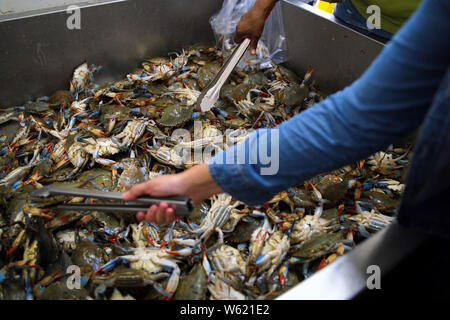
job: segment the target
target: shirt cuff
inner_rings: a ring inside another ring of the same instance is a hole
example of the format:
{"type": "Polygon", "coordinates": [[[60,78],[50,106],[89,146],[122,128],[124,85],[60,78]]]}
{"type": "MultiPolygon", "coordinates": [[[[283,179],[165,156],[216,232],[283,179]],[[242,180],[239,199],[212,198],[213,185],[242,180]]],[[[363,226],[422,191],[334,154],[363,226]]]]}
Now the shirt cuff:
{"type": "Polygon", "coordinates": [[[263,188],[251,179],[248,171],[252,169],[250,164],[229,164],[224,161],[227,151],[221,151],[212,159],[208,165],[209,171],[213,179],[224,191],[240,201],[252,206],[256,206],[261,205],[265,202],[270,200],[277,193],[263,188]],[[216,161],[219,159],[223,161],[216,161]]]}

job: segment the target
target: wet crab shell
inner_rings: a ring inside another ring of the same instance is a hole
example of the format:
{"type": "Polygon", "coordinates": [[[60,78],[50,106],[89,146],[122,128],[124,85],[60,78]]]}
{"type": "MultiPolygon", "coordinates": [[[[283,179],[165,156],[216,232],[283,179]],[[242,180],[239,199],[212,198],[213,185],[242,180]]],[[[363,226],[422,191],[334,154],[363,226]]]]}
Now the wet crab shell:
{"type": "Polygon", "coordinates": [[[177,290],[174,297],[175,300],[201,300],[205,299],[207,288],[208,278],[201,264],[197,263],[191,270],[189,273],[181,277],[177,290]]]}
{"type": "Polygon", "coordinates": [[[323,255],[324,255],[335,247],[343,235],[343,232],[336,233],[315,234],[310,240],[306,241],[299,246],[293,247],[291,248],[292,256],[300,258],[310,259],[314,259],[323,255]]]}
{"type": "Polygon", "coordinates": [[[215,78],[216,74],[220,71],[221,65],[220,63],[214,62],[213,62],[199,68],[198,73],[198,83],[200,87],[202,89],[209,85],[210,82],[215,78]]]}
{"type": "Polygon", "coordinates": [[[192,118],[193,108],[189,107],[181,106],[177,104],[168,107],[165,109],[161,117],[158,121],[158,125],[159,124],[163,126],[170,127],[181,126],[192,118]]]}
{"type": "Polygon", "coordinates": [[[289,106],[296,106],[301,105],[304,100],[308,95],[308,90],[307,88],[295,85],[296,86],[290,86],[283,89],[276,93],[275,97],[276,101],[280,104],[283,104],[289,106]]]}
{"type": "Polygon", "coordinates": [[[59,90],[55,92],[49,97],[49,101],[50,107],[59,108],[65,108],[71,105],[73,101],[72,95],[71,95],[69,91],[65,90],[59,90]]]}
{"type": "Polygon", "coordinates": [[[232,233],[226,238],[228,242],[239,244],[237,243],[242,243],[246,242],[250,240],[253,233],[260,225],[259,223],[254,221],[250,222],[244,221],[240,221],[236,227],[233,233],[232,233]]]}

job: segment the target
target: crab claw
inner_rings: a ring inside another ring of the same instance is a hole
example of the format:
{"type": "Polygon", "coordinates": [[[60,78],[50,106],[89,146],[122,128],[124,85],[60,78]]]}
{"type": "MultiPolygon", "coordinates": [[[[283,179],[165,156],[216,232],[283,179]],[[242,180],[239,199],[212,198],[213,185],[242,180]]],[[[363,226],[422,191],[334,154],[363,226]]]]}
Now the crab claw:
{"type": "Polygon", "coordinates": [[[64,225],[68,221],[74,216],[72,214],[69,214],[55,218],[52,217],[52,220],[51,220],[45,224],[45,227],[48,228],[55,228],[64,225]]]}
{"type": "Polygon", "coordinates": [[[270,260],[271,257],[267,254],[263,254],[263,255],[258,256],[255,261],[255,265],[260,266],[266,265],[270,260]]]}
{"type": "Polygon", "coordinates": [[[8,256],[12,254],[18,247],[17,245],[13,243],[7,251],[6,254],[8,256]]]}
{"type": "Polygon", "coordinates": [[[22,125],[23,122],[24,124],[24,114],[22,111],[20,114],[19,112],[18,118],[18,122],[22,125]]]}
{"type": "Polygon", "coordinates": [[[28,183],[34,183],[42,179],[44,177],[39,175],[40,170],[38,167],[35,172],[30,176],[27,182],[28,183]]]}
{"type": "Polygon", "coordinates": [[[11,255],[20,245],[25,239],[26,231],[27,230],[22,230],[17,237],[13,242],[11,245],[11,246],[7,252],[7,256],[11,255]]]}
{"type": "Polygon", "coordinates": [[[8,145],[7,146],[10,151],[13,151],[15,148],[15,146],[17,142],[14,142],[8,145]]]}
{"type": "Polygon", "coordinates": [[[123,263],[128,263],[129,261],[128,259],[121,257],[117,257],[119,258],[116,258],[107,263],[94,272],[94,275],[105,272],[108,272],[114,269],[118,264],[123,263]]]}
{"type": "Polygon", "coordinates": [[[192,255],[195,249],[193,248],[182,248],[184,249],[173,251],[168,251],[169,254],[180,256],[188,256],[192,255]]]}
{"type": "Polygon", "coordinates": [[[26,174],[24,174],[21,178],[20,180],[13,184],[12,188],[15,189],[16,189],[20,188],[23,184],[23,182],[26,176],[26,174]]]}
{"type": "Polygon", "coordinates": [[[66,164],[66,163],[71,162],[69,161],[73,159],[70,158],[66,156],[68,155],[65,155],[65,159],[62,160],[57,163],[55,167],[55,170],[60,168],[66,164]]]}
{"type": "Polygon", "coordinates": [[[111,166],[117,163],[117,162],[112,160],[98,157],[94,159],[96,160],[95,161],[100,164],[103,165],[107,166],[111,166]]]}
{"type": "Polygon", "coordinates": [[[208,260],[207,257],[206,251],[204,249],[203,254],[203,258],[202,265],[204,270],[208,277],[209,278],[212,272],[212,269],[208,260]]]}
{"type": "Polygon", "coordinates": [[[28,211],[31,215],[36,216],[42,217],[45,218],[50,219],[50,220],[54,218],[54,217],[46,213],[50,211],[50,209],[46,209],[30,208],[32,209],[28,211]]]}
{"type": "Polygon", "coordinates": [[[171,300],[178,286],[180,276],[180,272],[181,272],[178,266],[176,266],[173,270],[168,282],[165,290],[168,294],[163,297],[162,300],[166,300],[164,299],[167,298],[167,300],[171,300]]]}
{"type": "Polygon", "coordinates": [[[279,278],[280,284],[284,287],[287,281],[287,277],[289,269],[289,262],[287,261],[280,267],[279,272],[279,278]]]}

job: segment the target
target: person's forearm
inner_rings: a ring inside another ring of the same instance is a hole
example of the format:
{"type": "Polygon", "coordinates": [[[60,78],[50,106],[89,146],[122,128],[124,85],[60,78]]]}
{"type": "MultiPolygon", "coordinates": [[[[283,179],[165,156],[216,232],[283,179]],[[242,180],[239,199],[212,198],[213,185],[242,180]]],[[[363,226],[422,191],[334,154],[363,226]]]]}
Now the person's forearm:
{"type": "Polygon", "coordinates": [[[236,32],[235,41],[238,43],[242,42],[245,38],[249,38],[251,40],[250,45],[250,53],[255,55],[259,39],[263,33],[265,21],[269,15],[274,5],[276,4],[277,0],[257,0],[251,9],[242,16],[236,28],[236,32]]]}
{"type": "Polygon", "coordinates": [[[198,202],[202,200],[210,197],[216,194],[224,192],[214,181],[211,176],[208,168],[208,164],[203,163],[181,173],[177,176],[180,179],[179,184],[183,189],[178,193],[182,194],[186,194],[190,196],[194,202],[198,202]]]}
{"type": "Polygon", "coordinates": [[[266,18],[268,15],[273,7],[279,0],[257,0],[254,5],[252,9],[260,11],[266,18]]]}

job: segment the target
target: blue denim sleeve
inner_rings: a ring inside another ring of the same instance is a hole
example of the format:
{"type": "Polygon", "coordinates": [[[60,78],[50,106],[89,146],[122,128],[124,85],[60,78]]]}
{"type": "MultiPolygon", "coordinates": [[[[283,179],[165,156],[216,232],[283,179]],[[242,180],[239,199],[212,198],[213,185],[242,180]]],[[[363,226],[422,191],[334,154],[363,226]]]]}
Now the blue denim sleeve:
{"type": "Polygon", "coordinates": [[[361,77],[350,86],[338,92],[273,129],[261,129],[254,132],[245,142],[216,155],[209,164],[210,174],[219,186],[226,192],[251,205],[258,205],[268,200],[277,193],[323,172],[329,171],[362,159],[384,148],[420,126],[424,119],[450,61],[450,42],[447,37],[450,30],[450,2],[446,0],[425,0],[416,12],[361,77]],[[270,141],[269,136],[279,141],[279,146],[269,146],[272,164],[259,158],[255,161],[251,161],[260,150],[261,142],[270,141]],[[265,174],[260,171],[270,166],[279,168],[275,174],[269,170],[265,174]],[[246,153],[247,161],[240,161],[237,155],[246,153]]]}

